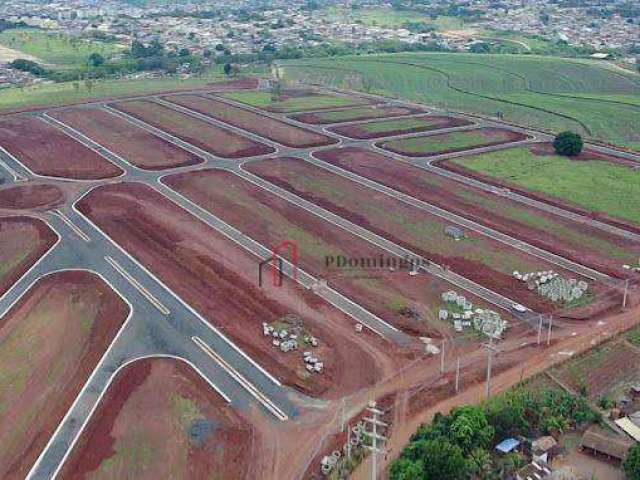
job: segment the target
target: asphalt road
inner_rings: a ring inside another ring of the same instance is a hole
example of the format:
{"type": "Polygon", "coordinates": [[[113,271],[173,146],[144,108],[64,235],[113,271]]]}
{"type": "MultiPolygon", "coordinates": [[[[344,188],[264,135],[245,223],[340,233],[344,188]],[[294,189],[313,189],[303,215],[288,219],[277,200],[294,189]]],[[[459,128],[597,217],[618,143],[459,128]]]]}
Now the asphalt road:
{"type": "MultiPolygon", "coordinates": [[[[0,299],[0,313],[4,314],[39,278],[59,270],[82,269],[97,273],[128,302],[131,308],[130,317],[109,348],[30,473],[30,478],[47,479],[54,477],[116,372],[129,362],[141,357],[170,355],[186,359],[240,409],[257,403],[275,422],[297,416],[296,403],[314,401],[282,385],[238,348],[162,282],[75,209],[65,206],[58,212],[48,212],[44,218],[60,237],[60,242],[0,299]],[[205,343],[219,356],[217,360],[200,347],[205,343]]],[[[201,158],[201,164],[169,169],[159,172],[139,168],[72,128],[40,111],[41,118],[99,153],[125,171],[118,179],[93,182],[79,181],[83,195],[97,185],[119,181],[139,181],[151,186],[204,222],[261,259],[269,258],[270,250],[191,202],[162,183],[161,178],[166,174],[209,168],[219,168],[228,170],[395,255],[414,255],[412,252],[263,180],[242,169],[242,162],[220,158],[128,115],[96,102],[103,108],[154,134],[179,146],[201,158]]],[[[310,153],[339,146],[354,145],[375,149],[375,140],[350,140],[327,131],[326,126],[312,126],[289,119],[286,115],[269,113],[225,99],[221,100],[340,140],[338,144],[314,149],[298,149],[285,147],[256,135],[154,97],[156,101],[210,123],[236,132],[273,147],[277,151],[250,160],[276,156],[296,156],[407,203],[579,274],[602,281],[610,280],[606,275],[503,234],[439,208],[318,160],[310,153]]],[[[411,341],[408,337],[331,287],[318,290],[317,294],[376,332],[399,343],[411,341]]],[[[500,307],[509,309],[513,301],[452,272],[444,272],[436,265],[429,265],[422,274],[436,276],[477,295],[500,307]]],[[[5,182],[20,182],[26,179],[41,178],[0,148],[0,171],[5,182]]],[[[510,193],[510,198],[626,237],[630,233],[533,200],[510,193]]],[[[437,174],[490,191],[495,188],[431,165],[432,159],[401,159],[437,174]]],[[[299,282],[308,288],[318,280],[308,272],[299,271],[299,282]]],[[[537,132],[529,132],[533,138],[522,143],[547,139],[537,132]]],[[[292,275],[292,265],[285,260],[285,273],[292,275]]],[[[496,146],[475,150],[490,151],[507,146],[496,146]]],[[[477,122],[477,126],[494,125],[489,122],[477,122]]],[[[448,129],[454,131],[474,126],[448,129]]]]}

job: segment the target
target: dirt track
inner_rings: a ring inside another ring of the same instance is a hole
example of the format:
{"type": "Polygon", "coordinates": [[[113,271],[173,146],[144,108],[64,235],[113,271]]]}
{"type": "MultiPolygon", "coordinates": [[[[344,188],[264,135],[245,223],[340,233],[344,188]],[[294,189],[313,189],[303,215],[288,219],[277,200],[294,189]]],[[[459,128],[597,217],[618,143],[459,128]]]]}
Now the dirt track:
{"type": "Polygon", "coordinates": [[[399,122],[403,122],[403,119],[384,120],[359,124],[354,124],[329,128],[331,131],[351,138],[360,139],[371,139],[404,134],[424,132],[440,129],[471,125],[472,122],[459,118],[443,116],[426,116],[422,117],[413,117],[409,120],[413,123],[410,127],[393,126],[399,122]],[[370,130],[370,127],[377,127],[375,131],[370,130]],[[387,125],[387,128],[380,128],[381,125],[387,125]]]}
{"type": "Polygon", "coordinates": [[[258,114],[242,108],[233,106],[212,98],[195,95],[171,95],[163,98],[175,104],[182,106],[259,135],[286,146],[297,148],[305,148],[329,145],[338,142],[332,138],[258,114]]]}
{"type": "Polygon", "coordinates": [[[310,395],[328,397],[339,395],[373,384],[387,368],[394,353],[394,347],[380,340],[356,335],[353,331],[353,321],[308,291],[289,281],[280,289],[267,282],[262,289],[257,286],[258,260],[228,239],[192,216],[149,187],[136,183],[121,183],[96,188],[78,204],[79,209],[95,222],[117,242],[160,277],[169,287],[219,328],[259,363],[285,383],[310,395]],[[308,331],[319,339],[318,356],[325,360],[325,373],[311,377],[305,371],[300,352],[282,353],[270,343],[272,339],[263,337],[261,323],[277,321],[287,314],[294,314],[302,318],[308,331]],[[348,364],[353,367],[347,370],[341,367],[348,364]]]}
{"type": "Polygon", "coordinates": [[[252,461],[266,439],[260,437],[251,424],[229,405],[188,365],[178,360],[163,358],[151,358],[134,362],[119,373],[111,385],[62,470],[60,478],[78,480],[87,478],[96,479],[130,478],[155,480],[171,473],[171,478],[190,479],[220,478],[225,479],[258,478],[252,461]],[[135,452],[147,452],[143,462],[135,452]]]}
{"type": "Polygon", "coordinates": [[[35,173],[39,175],[85,180],[95,180],[115,177],[122,174],[122,170],[92,150],[77,142],[58,129],[33,116],[16,116],[4,117],[0,119],[0,145],[13,155],[35,173]]]}
{"type": "Polygon", "coordinates": [[[208,123],[148,100],[132,100],[117,103],[110,105],[115,108],[198,147],[217,156],[228,158],[237,158],[272,153],[274,149],[264,144],[256,142],[231,131],[208,123]]]}
{"type": "Polygon", "coordinates": [[[99,108],[84,108],[80,109],[71,109],[49,112],[49,115],[67,124],[136,166],[150,170],[157,170],[200,163],[201,159],[113,114],[99,108]]]}
{"type": "Polygon", "coordinates": [[[629,272],[621,268],[623,263],[635,263],[640,255],[640,244],[602,231],[577,222],[573,222],[494,194],[470,187],[366,149],[349,147],[340,149],[332,149],[314,154],[317,158],[439,207],[517,238],[522,238],[531,244],[616,277],[625,278],[629,276],[629,272]]]}
{"type": "Polygon", "coordinates": [[[35,218],[23,216],[15,216],[11,217],[0,217],[0,244],[2,248],[0,252],[0,263],[2,267],[0,275],[0,294],[4,294],[36,261],[56,243],[58,236],[42,221],[35,218]]]}
{"type": "Polygon", "coordinates": [[[384,105],[374,106],[367,107],[356,107],[339,111],[339,120],[334,120],[337,111],[329,111],[309,113],[304,113],[290,116],[291,118],[301,122],[312,124],[328,124],[342,122],[364,120],[376,118],[397,117],[419,113],[423,111],[416,108],[384,105]]]}
{"type": "Polygon", "coordinates": [[[65,194],[57,185],[35,183],[26,185],[10,186],[0,189],[0,208],[14,210],[49,209],[61,205],[65,199],[65,194]]]}
{"type": "Polygon", "coordinates": [[[128,314],[128,306],[97,276],[85,271],[67,271],[50,275],[38,281],[0,321],[0,403],[3,407],[0,413],[0,477],[7,480],[23,479],[69,408],[128,314]]]}

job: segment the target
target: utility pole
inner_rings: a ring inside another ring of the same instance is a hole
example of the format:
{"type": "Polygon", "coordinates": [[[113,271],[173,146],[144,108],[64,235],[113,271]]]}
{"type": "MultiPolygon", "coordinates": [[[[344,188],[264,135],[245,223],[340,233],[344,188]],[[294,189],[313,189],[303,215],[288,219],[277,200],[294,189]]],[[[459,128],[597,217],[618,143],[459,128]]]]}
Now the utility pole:
{"type": "Polygon", "coordinates": [[[459,387],[460,367],[460,359],[459,357],[457,358],[456,371],[455,388],[455,392],[458,393],[459,391],[459,387]]]}
{"type": "Polygon", "coordinates": [[[624,293],[623,297],[622,308],[625,309],[626,307],[627,298],[629,282],[629,279],[626,279],[625,282],[624,293]]]}
{"type": "Polygon", "coordinates": [[[538,346],[540,345],[542,336],[543,317],[541,313],[539,316],[539,320],[538,333],[537,342],[538,346]]]}
{"type": "Polygon", "coordinates": [[[441,353],[440,372],[441,374],[444,373],[445,359],[445,342],[443,339],[441,347],[441,353]]]}
{"type": "Polygon", "coordinates": [[[490,342],[483,345],[487,351],[488,357],[487,367],[486,388],[486,398],[489,398],[491,390],[491,384],[492,362],[493,354],[498,352],[498,350],[493,344],[493,337],[490,337],[490,342]]]}
{"type": "Polygon", "coordinates": [[[378,434],[377,427],[385,428],[389,425],[381,421],[377,418],[384,413],[376,408],[376,402],[372,400],[369,403],[367,410],[372,416],[363,418],[364,422],[372,425],[372,432],[365,431],[365,435],[372,438],[372,446],[366,447],[372,451],[372,461],[371,480],[377,480],[377,457],[380,450],[378,446],[378,441],[385,442],[387,438],[378,434]]]}
{"type": "Polygon", "coordinates": [[[548,347],[550,345],[552,330],[553,315],[549,315],[548,333],[547,338],[547,345],[548,347]]]}

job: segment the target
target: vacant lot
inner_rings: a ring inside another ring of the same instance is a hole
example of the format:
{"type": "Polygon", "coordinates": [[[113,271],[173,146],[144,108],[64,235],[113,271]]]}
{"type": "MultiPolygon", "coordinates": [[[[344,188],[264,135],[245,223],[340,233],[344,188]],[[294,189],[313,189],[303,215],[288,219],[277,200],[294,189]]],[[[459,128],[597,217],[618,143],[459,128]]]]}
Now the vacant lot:
{"type": "Polygon", "coordinates": [[[452,212],[528,242],[537,246],[618,277],[626,277],[630,273],[621,266],[626,263],[636,263],[640,255],[640,244],[636,242],[539,210],[501,196],[473,188],[375,152],[361,148],[347,147],[314,153],[315,157],[452,212]]]}
{"type": "Polygon", "coordinates": [[[96,107],[92,108],[81,108],[62,110],[49,112],[50,115],[67,124],[118,155],[134,165],[149,170],[157,170],[200,163],[202,160],[190,153],[107,111],[96,107]]]}
{"type": "Polygon", "coordinates": [[[441,218],[344,178],[296,158],[281,158],[262,161],[248,164],[245,168],[263,178],[326,209],[413,251],[441,265],[448,265],[451,270],[502,294],[533,307],[544,308],[549,306],[540,302],[540,297],[528,290],[527,286],[512,276],[513,271],[525,272],[552,269],[551,265],[472,231],[464,230],[465,238],[458,242],[445,234],[445,228],[453,224],[441,218]]]}
{"type": "Polygon", "coordinates": [[[57,242],[57,235],[41,220],[24,216],[0,217],[0,295],[5,293],[31,266],[57,242]]]}
{"type": "Polygon", "coordinates": [[[379,147],[401,154],[414,157],[436,155],[456,152],[468,149],[497,145],[522,140],[527,137],[521,134],[507,130],[495,128],[481,128],[481,129],[449,133],[438,134],[427,136],[398,139],[379,143],[379,147]]]}
{"type": "Polygon", "coordinates": [[[270,111],[284,113],[290,113],[299,112],[307,110],[317,110],[370,104],[371,102],[361,98],[316,93],[305,91],[289,91],[279,99],[272,99],[271,93],[267,92],[249,91],[242,91],[240,92],[232,92],[223,94],[224,97],[256,107],[262,108],[270,111]]]}
{"type": "Polygon", "coordinates": [[[127,316],[129,307],[99,277],[88,272],[66,271],[49,275],[39,280],[0,321],[0,433],[0,476],[4,479],[23,479],[55,430],[127,316]]]}
{"type": "Polygon", "coordinates": [[[535,146],[533,147],[522,147],[456,159],[443,165],[461,166],[466,169],[463,173],[478,174],[507,186],[530,191],[546,199],[584,210],[589,214],[610,216],[625,221],[633,222],[636,228],[640,230],[640,170],[616,161],[610,157],[587,151],[574,158],[555,155],[549,146],[535,146]]]}
{"type": "Polygon", "coordinates": [[[365,139],[378,138],[388,136],[421,132],[470,125],[471,122],[463,119],[443,116],[426,116],[401,119],[388,120],[341,126],[333,128],[330,130],[352,138],[365,139]]]}
{"type": "Polygon", "coordinates": [[[237,158],[270,153],[275,149],[254,141],[226,129],[216,126],[148,100],[133,100],[112,104],[113,107],[147,123],[215,155],[228,158],[237,158]]]}
{"type": "Polygon", "coordinates": [[[39,209],[52,208],[64,202],[65,194],[58,186],[46,184],[32,184],[27,185],[10,186],[0,189],[0,208],[13,209],[39,209]]]}
{"type": "Polygon", "coordinates": [[[260,288],[257,281],[258,259],[220,233],[195,218],[152,188],[138,183],[120,183],[96,188],[78,204],[78,208],[124,248],[164,281],[170,288],[228,336],[256,361],[287,384],[313,396],[341,395],[372,384],[379,379],[379,359],[373,352],[383,358],[387,355],[353,332],[352,320],[322,301],[314,294],[292,283],[280,288],[267,284],[260,288]],[[262,336],[262,322],[280,322],[286,315],[293,315],[303,321],[310,334],[321,339],[318,356],[326,360],[324,374],[311,377],[296,353],[283,353],[262,336]],[[353,365],[350,370],[339,368],[345,364],[353,365]]]}
{"type": "Polygon", "coordinates": [[[62,471],[62,478],[121,479],[129,478],[155,480],[159,478],[202,478],[239,479],[250,478],[251,460],[259,449],[261,440],[247,421],[239,415],[187,364],[175,359],[153,358],[136,361],[121,370],[109,388],[73,450],[62,471]]]}
{"type": "MultiPolygon", "coordinates": [[[[391,271],[384,262],[388,258],[396,258],[380,248],[264,190],[229,172],[217,170],[172,175],[164,182],[196,203],[267,247],[273,247],[285,240],[296,241],[300,254],[299,263],[301,268],[316,276],[328,280],[328,284],[395,326],[413,334],[441,337],[449,333],[449,323],[440,322],[436,317],[441,295],[444,291],[451,289],[452,285],[426,274],[410,276],[407,268],[391,271]],[[339,266],[330,259],[337,261],[338,257],[371,261],[382,259],[382,265],[339,266]]],[[[483,303],[469,295],[472,300],[479,305],[483,303]]]]}
{"type": "Polygon", "coordinates": [[[209,116],[237,127],[245,129],[283,145],[299,148],[313,147],[327,145],[338,142],[332,138],[267,117],[242,108],[233,106],[215,99],[194,95],[171,95],[163,98],[166,100],[209,116]]]}
{"type": "Polygon", "coordinates": [[[640,379],[640,350],[636,347],[631,346],[621,339],[618,339],[604,344],[577,358],[571,360],[551,370],[552,374],[570,387],[577,391],[584,390],[592,399],[596,399],[607,396],[615,400],[640,379]]]}
{"type": "Polygon", "coordinates": [[[58,129],[33,116],[8,116],[0,119],[0,145],[36,174],[40,175],[85,180],[94,180],[115,177],[121,174],[122,170],[97,153],[66,135],[58,129]]]}
{"type": "Polygon", "coordinates": [[[289,117],[299,121],[311,124],[326,124],[389,117],[396,117],[413,114],[422,113],[423,111],[417,108],[413,108],[387,105],[375,105],[371,106],[356,107],[337,110],[298,114],[289,117]]]}
{"type": "Polygon", "coordinates": [[[636,149],[640,148],[640,132],[635,127],[639,121],[640,86],[636,73],[612,67],[607,63],[589,60],[530,55],[483,55],[450,53],[420,53],[345,57],[325,59],[305,59],[280,62],[286,73],[287,78],[352,89],[362,88],[366,85],[377,93],[450,109],[493,116],[499,111],[508,122],[555,132],[572,130],[594,139],[636,149]]]}

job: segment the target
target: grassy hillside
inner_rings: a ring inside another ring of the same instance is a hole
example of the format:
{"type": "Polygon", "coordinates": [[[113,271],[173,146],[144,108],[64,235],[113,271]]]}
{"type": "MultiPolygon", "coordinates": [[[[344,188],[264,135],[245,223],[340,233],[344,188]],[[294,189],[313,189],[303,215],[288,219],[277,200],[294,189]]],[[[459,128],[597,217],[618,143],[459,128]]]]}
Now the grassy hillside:
{"type": "Polygon", "coordinates": [[[298,60],[283,63],[288,78],[347,88],[366,90],[459,111],[491,115],[501,112],[507,121],[556,132],[565,129],[577,131],[590,138],[640,150],[640,131],[634,127],[640,120],[640,76],[606,64],[593,61],[528,55],[484,55],[437,53],[422,53],[298,60]]]}
{"type": "Polygon", "coordinates": [[[125,47],[121,45],[89,41],[35,29],[8,29],[0,33],[0,45],[16,50],[36,58],[42,62],[60,67],[79,66],[86,65],[88,57],[93,53],[98,53],[107,58],[124,50],[125,47]]]}

